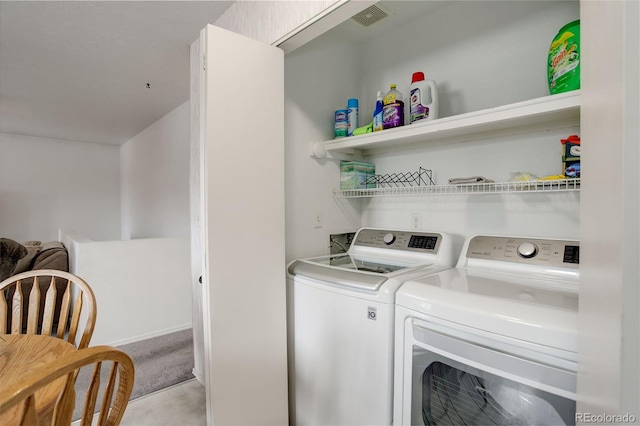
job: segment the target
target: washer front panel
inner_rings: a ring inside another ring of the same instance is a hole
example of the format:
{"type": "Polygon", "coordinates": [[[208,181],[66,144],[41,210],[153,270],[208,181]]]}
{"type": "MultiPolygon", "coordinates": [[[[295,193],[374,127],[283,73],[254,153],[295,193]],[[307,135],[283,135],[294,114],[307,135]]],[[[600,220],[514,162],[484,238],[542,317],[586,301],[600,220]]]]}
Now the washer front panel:
{"type": "Polygon", "coordinates": [[[469,241],[466,257],[470,259],[479,259],[504,262],[523,263],[533,265],[579,269],[579,241],[547,239],[519,238],[492,236],[476,236],[469,241]]]}
{"type": "Polygon", "coordinates": [[[399,230],[387,230],[366,228],[360,230],[356,237],[352,245],[379,248],[383,248],[389,250],[401,250],[437,254],[443,237],[440,233],[397,231],[399,230]]]}

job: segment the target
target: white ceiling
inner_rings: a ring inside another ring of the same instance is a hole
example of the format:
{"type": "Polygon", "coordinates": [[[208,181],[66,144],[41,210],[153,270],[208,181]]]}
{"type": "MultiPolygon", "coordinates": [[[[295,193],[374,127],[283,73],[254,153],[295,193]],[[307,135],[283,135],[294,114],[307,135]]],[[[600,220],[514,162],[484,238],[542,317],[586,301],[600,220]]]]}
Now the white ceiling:
{"type": "Polygon", "coordinates": [[[212,23],[234,2],[226,1],[0,1],[0,132],[78,141],[121,145],[189,98],[189,46],[207,23],[212,23]]]}
{"type": "MultiPolygon", "coordinates": [[[[10,1],[0,0],[0,132],[85,142],[121,145],[189,99],[189,47],[207,23],[214,23],[235,1],[110,1],[10,1]]],[[[430,13],[448,3],[433,1],[385,1],[378,3],[392,15],[366,28],[349,19],[331,32],[331,37],[361,42],[380,36],[395,26],[407,24],[421,14],[430,13]]]]}

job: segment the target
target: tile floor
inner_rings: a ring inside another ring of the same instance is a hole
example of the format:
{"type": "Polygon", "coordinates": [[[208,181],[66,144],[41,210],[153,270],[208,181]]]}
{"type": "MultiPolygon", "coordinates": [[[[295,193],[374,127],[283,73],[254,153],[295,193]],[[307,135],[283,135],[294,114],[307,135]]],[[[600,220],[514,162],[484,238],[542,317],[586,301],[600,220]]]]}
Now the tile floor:
{"type": "Polygon", "coordinates": [[[206,425],[205,388],[196,380],[194,379],[169,388],[150,394],[129,402],[121,423],[122,426],[197,426],[206,425]]]}
{"type": "MultiPolygon", "coordinates": [[[[120,425],[125,426],[206,426],[205,388],[197,380],[193,379],[142,397],[129,402],[120,425]]],[[[80,420],[73,422],[71,426],[79,426],[80,420]]]]}

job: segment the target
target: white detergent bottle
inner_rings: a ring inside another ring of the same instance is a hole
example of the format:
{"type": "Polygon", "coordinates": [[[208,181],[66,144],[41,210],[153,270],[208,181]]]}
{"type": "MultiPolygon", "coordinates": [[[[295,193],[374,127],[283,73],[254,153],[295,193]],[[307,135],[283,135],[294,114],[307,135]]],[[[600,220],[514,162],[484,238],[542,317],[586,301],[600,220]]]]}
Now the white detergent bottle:
{"type": "Polygon", "coordinates": [[[412,76],[412,82],[410,88],[410,104],[409,109],[410,117],[409,124],[419,121],[424,121],[438,119],[438,102],[437,87],[435,81],[431,80],[425,80],[423,72],[414,72],[412,76]]]}

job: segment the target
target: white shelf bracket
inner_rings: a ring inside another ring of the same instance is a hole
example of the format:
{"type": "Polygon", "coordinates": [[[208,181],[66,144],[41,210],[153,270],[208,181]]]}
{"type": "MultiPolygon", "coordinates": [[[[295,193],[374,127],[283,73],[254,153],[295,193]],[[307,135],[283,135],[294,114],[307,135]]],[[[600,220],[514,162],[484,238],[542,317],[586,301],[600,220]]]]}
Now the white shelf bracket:
{"type": "Polygon", "coordinates": [[[351,161],[361,159],[361,151],[354,149],[346,149],[338,151],[332,151],[330,152],[326,150],[325,142],[310,142],[309,145],[309,156],[313,158],[320,159],[331,159],[345,161],[351,161]]]}
{"type": "Polygon", "coordinates": [[[322,158],[326,158],[327,154],[327,153],[324,142],[313,142],[309,143],[309,156],[313,158],[321,159],[322,158]]]}

